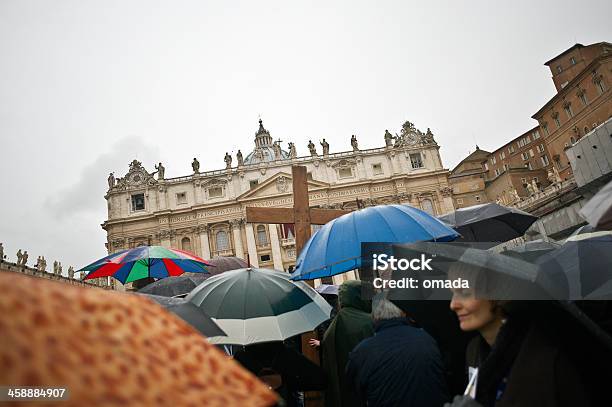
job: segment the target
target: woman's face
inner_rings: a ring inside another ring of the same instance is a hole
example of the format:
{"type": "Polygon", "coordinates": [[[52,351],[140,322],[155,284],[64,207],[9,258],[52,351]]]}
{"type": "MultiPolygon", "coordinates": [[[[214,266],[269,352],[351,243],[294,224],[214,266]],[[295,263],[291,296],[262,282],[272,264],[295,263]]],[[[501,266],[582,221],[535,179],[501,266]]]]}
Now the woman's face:
{"type": "Polygon", "coordinates": [[[450,305],[451,310],[455,312],[459,320],[460,328],[464,331],[482,330],[499,318],[492,310],[494,305],[490,300],[476,299],[471,289],[458,289],[453,291],[453,296],[450,305]]]}

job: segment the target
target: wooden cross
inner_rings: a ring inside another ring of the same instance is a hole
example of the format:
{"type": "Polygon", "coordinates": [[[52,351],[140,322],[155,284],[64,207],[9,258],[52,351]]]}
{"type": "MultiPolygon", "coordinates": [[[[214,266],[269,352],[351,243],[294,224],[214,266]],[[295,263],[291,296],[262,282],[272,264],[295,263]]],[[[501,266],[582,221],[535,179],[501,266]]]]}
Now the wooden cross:
{"type": "Polygon", "coordinates": [[[310,237],[311,233],[311,225],[323,225],[334,219],[352,211],[345,210],[310,208],[309,201],[306,166],[292,166],[293,200],[293,208],[268,208],[246,207],[246,222],[253,223],[286,224],[295,224],[295,235],[296,255],[300,253],[303,247],[310,237]]]}
{"type": "MultiPolygon", "coordinates": [[[[310,237],[312,224],[322,225],[351,211],[345,210],[338,210],[310,208],[309,203],[307,176],[307,169],[303,166],[292,166],[292,173],[293,197],[294,203],[293,208],[266,208],[246,207],[246,221],[250,223],[295,224],[295,235],[296,255],[298,255],[310,237]]],[[[316,331],[302,334],[302,353],[313,362],[319,364],[319,356],[317,350],[311,347],[308,343],[310,339],[316,339],[316,331]]],[[[318,392],[305,392],[305,403],[307,407],[323,406],[322,394],[318,392]]],[[[314,287],[314,282],[310,280],[308,284],[314,287]]]]}

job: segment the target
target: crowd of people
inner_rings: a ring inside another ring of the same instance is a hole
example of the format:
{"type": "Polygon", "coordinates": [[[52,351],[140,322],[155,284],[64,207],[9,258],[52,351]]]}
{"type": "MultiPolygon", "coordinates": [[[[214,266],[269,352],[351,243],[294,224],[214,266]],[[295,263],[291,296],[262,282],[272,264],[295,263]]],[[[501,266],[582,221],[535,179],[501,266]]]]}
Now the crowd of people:
{"type": "MultiPolygon", "coordinates": [[[[380,292],[370,301],[362,296],[363,281],[346,281],[339,288],[335,315],[320,334],[321,340],[310,340],[310,346],[320,349],[321,367],[307,360],[299,351],[299,341],[247,347],[236,355],[236,359],[255,374],[265,378],[283,397],[289,406],[302,406],[304,398],[302,392],[315,390],[324,391],[325,406],[450,406],[454,407],[531,406],[579,406],[600,405],[605,397],[605,373],[597,370],[602,368],[609,373],[610,353],[591,338],[567,315],[550,302],[500,301],[479,298],[473,290],[460,289],[453,291],[452,301],[443,303],[446,310],[455,314],[453,323],[462,333],[449,341],[448,334],[430,328],[433,324],[418,320],[419,312],[411,312],[411,304],[388,299],[388,293],[380,292]],[[458,368],[457,357],[462,360],[458,368]]],[[[441,305],[440,301],[431,301],[423,307],[441,305]]]]}

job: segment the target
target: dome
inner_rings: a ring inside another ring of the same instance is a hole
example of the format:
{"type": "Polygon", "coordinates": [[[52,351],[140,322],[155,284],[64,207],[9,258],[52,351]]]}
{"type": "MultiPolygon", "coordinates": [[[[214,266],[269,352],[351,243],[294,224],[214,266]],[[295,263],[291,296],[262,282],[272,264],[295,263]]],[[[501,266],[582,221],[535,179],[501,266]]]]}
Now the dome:
{"type": "Polygon", "coordinates": [[[247,165],[255,164],[263,162],[271,162],[277,160],[281,160],[290,158],[290,154],[281,148],[280,147],[280,140],[273,144],[269,131],[264,128],[261,118],[259,121],[259,128],[255,136],[255,149],[249,154],[248,154],[244,160],[244,164],[247,165]],[[279,143],[279,152],[280,157],[276,157],[274,144],[279,143]]]}

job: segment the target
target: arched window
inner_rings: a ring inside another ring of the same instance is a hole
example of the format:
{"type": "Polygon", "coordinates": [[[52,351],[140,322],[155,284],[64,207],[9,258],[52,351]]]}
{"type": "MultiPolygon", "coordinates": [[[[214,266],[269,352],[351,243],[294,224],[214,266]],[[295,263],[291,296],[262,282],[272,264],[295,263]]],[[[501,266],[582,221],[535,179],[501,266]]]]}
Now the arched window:
{"type": "Polygon", "coordinates": [[[191,242],[191,241],[188,237],[184,237],[181,241],[181,246],[182,250],[190,252],[192,251],[191,242]]]}
{"type": "Polygon", "coordinates": [[[229,243],[228,236],[227,232],[226,232],[222,230],[216,233],[216,247],[217,251],[220,251],[229,250],[229,243]]]}
{"type": "Polygon", "coordinates": [[[431,200],[429,199],[423,199],[421,203],[422,210],[433,216],[435,215],[433,205],[431,200]]]}
{"type": "Polygon", "coordinates": [[[257,244],[260,246],[264,246],[268,244],[266,231],[264,225],[261,225],[257,226],[257,244]]]}

